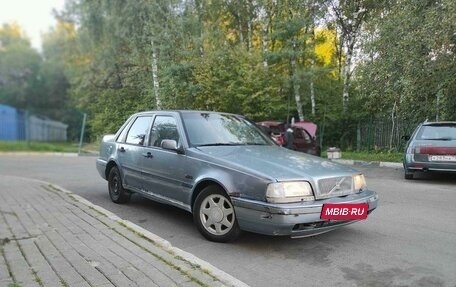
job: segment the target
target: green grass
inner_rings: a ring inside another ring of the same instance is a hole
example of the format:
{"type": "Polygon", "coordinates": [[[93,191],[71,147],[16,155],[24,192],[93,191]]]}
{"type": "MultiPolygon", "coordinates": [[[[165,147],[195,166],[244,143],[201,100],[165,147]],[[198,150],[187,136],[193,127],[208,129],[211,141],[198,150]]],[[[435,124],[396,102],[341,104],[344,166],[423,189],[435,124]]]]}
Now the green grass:
{"type": "Polygon", "coordinates": [[[78,152],[78,145],[74,143],[62,142],[32,142],[28,143],[24,141],[0,141],[0,152],[31,152],[29,151],[38,152],[78,152]]]}
{"type": "MultiPolygon", "coordinates": [[[[402,152],[375,151],[358,151],[360,152],[352,151],[342,151],[342,159],[356,160],[369,161],[394,162],[402,162],[403,154],[402,152]]],[[[322,153],[322,157],[327,158],[326,151],[322,153]]]]}

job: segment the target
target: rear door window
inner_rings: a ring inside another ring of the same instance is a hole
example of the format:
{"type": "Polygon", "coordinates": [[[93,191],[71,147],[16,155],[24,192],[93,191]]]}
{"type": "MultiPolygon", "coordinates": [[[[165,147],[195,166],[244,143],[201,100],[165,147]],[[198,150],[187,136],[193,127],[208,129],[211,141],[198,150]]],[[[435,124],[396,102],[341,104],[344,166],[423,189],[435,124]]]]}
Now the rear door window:
{"type": "Polygon", "coordinates": [[[127,144],[140,145],[144,145],[146,138],[147,134],[148,134],[152,119],[152,117],[150,116],[142,116],[137,118],[129,130],[127,135],[126,142],[127,144]]]}

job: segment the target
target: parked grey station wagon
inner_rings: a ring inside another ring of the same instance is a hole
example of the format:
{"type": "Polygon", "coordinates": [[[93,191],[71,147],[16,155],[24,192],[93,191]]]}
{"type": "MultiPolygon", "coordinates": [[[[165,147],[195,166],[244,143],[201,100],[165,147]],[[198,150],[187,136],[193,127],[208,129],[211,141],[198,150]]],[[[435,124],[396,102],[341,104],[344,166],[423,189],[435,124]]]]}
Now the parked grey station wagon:
{"type": "Polygon", "coordinates": [[[363,175],[351,168],[310,155],[286,149],[278,146],[252,122],[239,115],[224,113],[197,111],[149,111],[135,114],[129,118],[116,134],[104,136],[96,164],[100,175],[108,181],[109,195],[114,203],[126,203],[133,192],[153,200],[179,207],[192,213],[196,226],[203,236],[212,241],[223,242],[235,239],[242,230],[269,235],[284,235],[294,237],[304,237],[324,233],[357,221],[353,220],[329,220],[321,219],[323,204],[338,204],[367,203],[369,213],[377,207],[378,195],[367,188],[363,175]]]}
{"type": "Polygon", "coordinates": [[[456,122],[424,122],[417,127],[408,141],[404,155],[403,162],[405,174],[404,175],[405,179],[413,179],[415,172],[456,172],[456,122]]]}

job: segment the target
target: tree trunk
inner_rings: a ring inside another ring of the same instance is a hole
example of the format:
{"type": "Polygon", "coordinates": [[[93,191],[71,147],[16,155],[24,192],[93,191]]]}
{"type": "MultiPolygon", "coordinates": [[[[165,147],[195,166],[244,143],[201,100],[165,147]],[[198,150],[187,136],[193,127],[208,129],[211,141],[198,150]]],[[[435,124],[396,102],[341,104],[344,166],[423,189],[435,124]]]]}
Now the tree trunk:
{"type": "Polygon", "coordinates": [[[348,111],[349,95],[349,81],[346,75],[345,68],[346,70],[346,66],[344,66],[344,70],[343,87],[343,111],[346,112],[348,111]]]}
{"type": "Polygon", "coordinates": [[[395,101],[393,106],[391,115],[392,125],[390,139],[389,145],[389,149],[391,150],[393,145],[394,132],[396,121],[397,105],[396,101],[395,101]]]}
{"type": "Polygon", "coordinates": [[[311,103],[312,115],[315,116],[316,112],[316,105],[315,96],[314,79],[314,75],[313,77],[315,62],[314,56],[312,56],[311,63],[311,67],[310,86],[310,93],[311,103]]]}
{"type": "Polygon", "coordinates": [[[344,62],[343,69],[343,111],[346,112],[348,111],[349,97],[349,91],[351,76],[351,67],[354,50],[354,40],[351,36],[348,41],[349,44],[347,45],[346,58],[344,62]]]}
{"type": "Polygon", "coordinates": [[[152,54],[152,64],[151,62],[152,71],[153,87],[155,96],[156,104],[156,109],[161,109],[161,103],[159,89],[158,65],[157,52],[152,38],[151,42],[152,54]]]}
{"type": "Polygon", "coordinates": [[[204,1],[202,1],[196,0],[195,3],[196,11],[197,9],[198,18],[199,40],[198,46],[199,53],[201,58],[204,57],[204,37],[203,18],[204,9],[203,5],[204,1]]]}
{"type": "Polygon", "coordinates": [[[239,10],[237,14],[238,25],[240,41],[243,45],[244,43],[244,37],[242,29],[242,25],[241,16],[239,12],[239,10]]]}
{"type": "Polygon", "coordinates": [[[263,61],[263,65],[266,69],[268,67],[268,63],[266,55],[267,53],[267,46],[268,39],[267,32],[267,24],[263,22],[262,25],[262,49],[263,61]]]}
{"type": "Polygon", "coordinates": [[[337,35],[337,29],[335,29],[335,45],[337,58],[338,68],[338,75],[337,73],[338,81],[342,80],[341,79],[343,63],[343,57],[342,59],[343,51],[343,41],[342,37],[337,35]]]}
{"type": "Polygon", "coordinates": [[[251,52],[252,46],[252,21],[253,20],[249,19],[248,24],[248,52],[251,52]]]}
{"type": "MultiPolygon", "coordinates": [[[[315,116],[316,112],[315,90],[314,85],[314,78],[315,58],[315,40],[314,25],[312,22],[310,29],[311,39],[310,44],[312,53],[311,55],[310,84],[310,89],[311,109],[312,115],[315,116]]],[[[313,12],[312,15],[313,17],[313,12]]]]}
{"type": "Polygon", "coordinates": [[[291,60],[292,76],[293,92],[296,104],[297,112],[298,110],[299,121],[304,121],[304,117],[300,92],[300,88],[299,81],[297,73],[297,68],[296,57],[294,54],[291,60]]]}

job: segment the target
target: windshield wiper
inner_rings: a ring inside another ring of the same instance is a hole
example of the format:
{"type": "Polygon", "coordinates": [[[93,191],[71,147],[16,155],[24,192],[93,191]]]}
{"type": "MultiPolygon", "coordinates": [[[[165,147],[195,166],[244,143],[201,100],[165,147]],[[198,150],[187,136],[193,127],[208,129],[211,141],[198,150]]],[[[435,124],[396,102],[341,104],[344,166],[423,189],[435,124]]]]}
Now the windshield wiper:
{"type": "Polygon", "coordinates": [[[201,144],[195,145],[196,147],[213,146],[233,146],[244,145],[241,143],[211,143],[207,144],[201,144]]]}
{"type": "Polygon", "coordinates": [[[201,144],[195,145],[195,147],[212,146],[233,146],[250,145],[268,145],[264,143],[247,142],[247,143],[238,142],[240,143],[219,143],[201,144]]]}
{"type": "Polygon", "coordinates": [[[265,143],[260,143],[250,142],[246,142],[248,143],[244,143],[244,145],[268,145],[265,143]]]}
{"type": "Polygon", "coordinates": [[[425,140],[438,140],[445,141],[449,141],[454,140],[450,137],[442,137],[438,138],[429,138],[425,140]]]}

